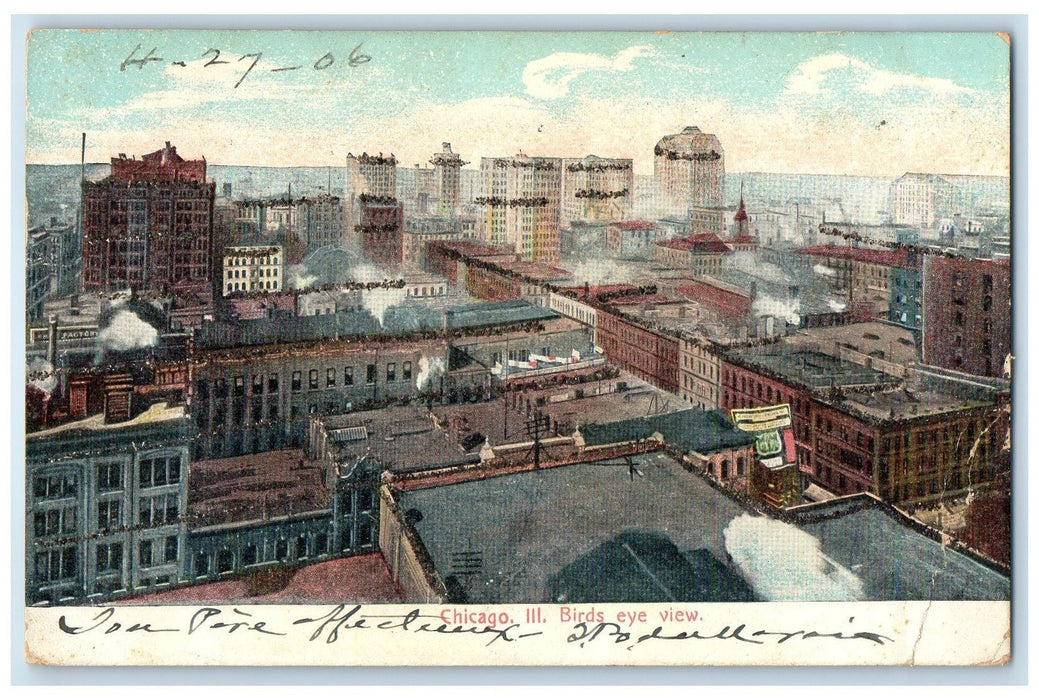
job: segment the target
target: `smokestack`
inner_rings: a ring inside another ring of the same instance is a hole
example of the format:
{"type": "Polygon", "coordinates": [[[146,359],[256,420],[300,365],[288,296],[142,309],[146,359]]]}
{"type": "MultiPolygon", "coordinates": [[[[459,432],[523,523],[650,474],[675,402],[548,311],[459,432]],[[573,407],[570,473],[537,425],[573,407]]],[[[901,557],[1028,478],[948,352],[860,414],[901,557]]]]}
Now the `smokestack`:
{"type": "Polygon", "coordinates": [[[750,297],[752,301],[756,299],[757,293],[757,282],[752,280],[750,287],[750,297]]]}
{"type": "Polygon", "coordinates": [[[52,313],[49,318],[48,340],[47,353],[47,360],[50,364],[52,369],[56,367],[57,340],[58,326],[58,316],[52,313]]]}
{"type": "Polygon", "coordinates": [[[588,281],[585,281],[584,286],[584,295],[587,299],[590,295],[590,285],[588,281]]]}

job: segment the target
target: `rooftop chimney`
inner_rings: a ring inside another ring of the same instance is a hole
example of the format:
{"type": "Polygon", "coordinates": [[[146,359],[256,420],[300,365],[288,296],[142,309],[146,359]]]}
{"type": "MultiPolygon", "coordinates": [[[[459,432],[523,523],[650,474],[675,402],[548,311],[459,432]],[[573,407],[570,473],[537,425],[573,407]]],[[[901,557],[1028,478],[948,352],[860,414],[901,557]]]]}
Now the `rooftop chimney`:
{"type": "Polygon", "coordinates": [[[451,149],[451,144],[448,142],[442,142],[442,147],[443,151],[448,153],[452,152],[451,149]]]}

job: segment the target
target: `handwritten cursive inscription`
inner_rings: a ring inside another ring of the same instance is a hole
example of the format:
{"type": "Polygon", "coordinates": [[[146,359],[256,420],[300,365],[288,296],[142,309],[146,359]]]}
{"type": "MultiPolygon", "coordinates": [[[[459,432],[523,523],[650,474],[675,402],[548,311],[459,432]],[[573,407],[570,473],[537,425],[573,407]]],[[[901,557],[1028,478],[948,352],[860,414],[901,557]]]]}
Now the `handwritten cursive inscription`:
{"type": "MultiPolygon", "coordinates": [[[[242,64],[244,71],[233,87],[237,89],[258,64],[263,56],[263,52],[253,52],[240,55],[235,61],[221,59],[222,50],[217,48],[208,48],[201,54],[200,59],[210,58],[203,64],[203,68],[233,63],[242,64]]],[[[142,44],[138,43],[119,65],[120,71],[125,72],[128,68],[136,66],[138,70],[142,70],[149,64],[166,62],[165,58],[155,55],[157,48],[153,47],[142,54],[142,44]]],[[[352,49],[345,63],[351,68],[355,68],[371,61],[371,56],[361,52],[363,42],[352,49]]],[[[314,62],[311,69],[319,71],[327,69],[337,63],[334,56],[330,50],[314,62]]],[[[283,72],[300,70],[305,67],[300,64],[270,68],[269,72],[283,72]]],[[[180,60],[172,60],[169,65],[180,67],[187,67],[187,62],[180,60]]]]}

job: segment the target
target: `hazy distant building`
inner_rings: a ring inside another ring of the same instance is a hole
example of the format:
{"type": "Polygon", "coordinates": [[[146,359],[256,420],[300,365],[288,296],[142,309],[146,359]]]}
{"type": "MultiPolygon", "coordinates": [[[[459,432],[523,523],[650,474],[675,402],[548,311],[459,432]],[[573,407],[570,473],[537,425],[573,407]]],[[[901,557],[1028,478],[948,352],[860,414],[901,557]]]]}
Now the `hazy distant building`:
{"type": "Polygon", "coordinates": [[[889,208],[892,223],[932,229],[943,218],[949,216],[955,188],[948,180],[936,175],[920,173],[907,173],[892,182],[889,199],[889,208]]]}
{"type": "Polygon", "coordinates": [[[562,164],[561,223],[566,228],[574,222],[602,223],[628,219],[631,212],[634,193],[634,181],[632,159],[601,158],[592,154],[582,158],[564,158],[562,164]]]}
{"type": "Polygon", "coordinates": [[[164,147],[137,160],[122,154],[111,160],[111,175],[99,182],[83,182],[84,219],[83,256],[85,290],[105,292],[130,288],[138,292],[172,299],[174,308],[208,307],[212,302],[211,267],[215,183],[206,179],[206,160],[184,160],[167,141],[164,147]]]}
{"type": "Polygon", "coordinates": [[[482,195],[475,200],[481,209],[478,221],[479,235],[492,245],[506,246],[516,251],[524,260],[557,262],[560,255],[560,209],[562,160],[558,158],[531,157],[521,153],[512,158],[481,158],[482,195]]]}
{"type": "Polygon", "coordinates": [[[658,194],[667,215],[684,218],[692,207],[721,207],[724,203],[725,174],[724,151],[716,135],[703,133],[697,126],[687,126],[678,134],[664,136],[656,145],[654,151],[654,176],[658,194]]]}

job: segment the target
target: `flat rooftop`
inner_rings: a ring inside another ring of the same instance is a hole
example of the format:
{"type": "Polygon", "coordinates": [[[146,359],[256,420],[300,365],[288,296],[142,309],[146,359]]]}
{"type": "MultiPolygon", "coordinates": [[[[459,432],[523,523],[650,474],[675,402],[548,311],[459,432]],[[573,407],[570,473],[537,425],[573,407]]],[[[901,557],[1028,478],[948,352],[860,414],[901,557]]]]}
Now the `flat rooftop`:
{"type": "Polygon", "coordinates": [[[624,459],[610,459],[397,492],[395,496],[402,510],[416,509],[421,515],[414,526],[440,575],[468,603],[599,602],[682,600],[840,600],[853,591],[852,598],[866,600],[1008,600],[1010,589],[1008,576],[929,536],[927,528],[870,497],[853,497],[811,506],[787,523],[753,512],[661,452],[635,455],[633,473],[624,459]],[[777,593],[773,582],[781,574],[786,577],[786,589],[777,593]]]}
{"type": "Polygon", "coordinates": [[[401,510],[418,509],[423,517],[414,525],[442,577],[456,576],[470,603],[531,602],[554,602],[549,595],[549,580],[597,548],[632,529],[657,533],[683,552],[707,549],[718,561],[725,561],[722,525],[747,510],[686,471],[665,454],[658,452],[636,456],[634,463],[642,475],[632,477],[622,459],[587,463],[397,493],[401,510]],[[478,561],[478,570],[471,574],[462,573],[462,560],[469,562],[478,561]]]}
{"type": "Polygon", "coordinates": [[[655,433],[660,433],[668,444],[678,448],[684,452],[710,453],[721,449],[754,444],[754,435],[736,428],[723,411],[691,408],[683,411],[644,417],[635,417],[615,422],[595,422],[582,427],[581,432],[587,445],[603,445],[649,438],[655,433]]]}
{"type": "Polygon", "coordinates": [[[302,449],[272,451],[229,458],[193,462],[190,467],[188,500],[189,526],[192,530],[223,525],[260,522],[330,509],[330,492],[323,484],[323,471],[317,464],[305,461],[302,449]]]}
{"type": "Polygon", "coordinates": [[[885,383],[896,384],[900,380],[886,373],[804,347],[793,347],[782,344],[774,344],[766,347],[734,349],[726,354],[741,364],[814,390],[826,389],[835,386],[873,385],[885,383]]]}
{"type": "Polygon", "coordinates": [[[518,300],[478,303],[452,307],[448,310],[450,314],[449,325],[452,330],[462,330],[470,328],[500,324],[540,321],[560,318],[559,314],[546,308],[535,306],[526,301],[518,300]]]}
{"type": "Polygon", "coordinates": [[[992,405],[992,401],[978,400],[958,397],[944,392],[919,388],[900,387],[886,391],[843,391],[843,404],[849,404],[854,408],[876,420],[898,420],[945,413],[992,405]]]}
{"type": "MultiPolygon", "coordinates": [[[[524,390],[520,394],[524,403],[529,399],[532,406],[537,405],[543,415],[549,416],[561,435],[571,435],[576,428],[593,422],[602,423],[689,409],[692,405],[679,397],[651,386],[627,372],[621,371],[617,377],[574,384],[556,384],[540,389],[524,390]]],[[[433,407],[433,411],[443,426],[456,425],[464,433],[479,433],[488,437],[492,446],[528,440],[524,427],[527,417],[524,411],[510,408],[506,422],[504,399],[487,402],[433,407]]]]}
{"type": "Polygon", "coordinates": [[[179,421],[187,418],[184,404],[171,406],[166,402],[156,402],[139,414],[128,420],[115,423],[104,423],[104,413],[99,413],[80,420],[65,423],[29,434],[25,437],[29,440],[38,438],[62,436],[85,432],[113,432],[123,429],[154,425],[172,421],[179,421]]]}
{"type": "Polygon", "coordinates": [[[216,582],[178,588],[122,600],[121,605],[289,604],[337,604],[346,601],[353,603],[398,603],[404,600],[380,552],[336,559],[305,566],[291,572],[277,571],[280,575],[272,576],[261,571],[254,574],[216,582]]]}
{"type": "Polygon", "coordinates": [[[330,433],[330,446],[337,461],[344,462],[360,458],[365,455],[385,469],[404,471],[457,464],[470,461],[466,450],[459,445],[424,406],[395,406],[390,408],[331,416],[321,419],[330,433]]]}
{"type": "Polygon", "coordinates": [[[802,329],[784,339],[788,345],[799,345],[815,342],[831,349],[835,345],[883,360],[899,364],[907,364],[919,362],[920,358],[912,330],[889,324],[877,322],[866,322],[837,326],[827,326],[802,329]]]}

